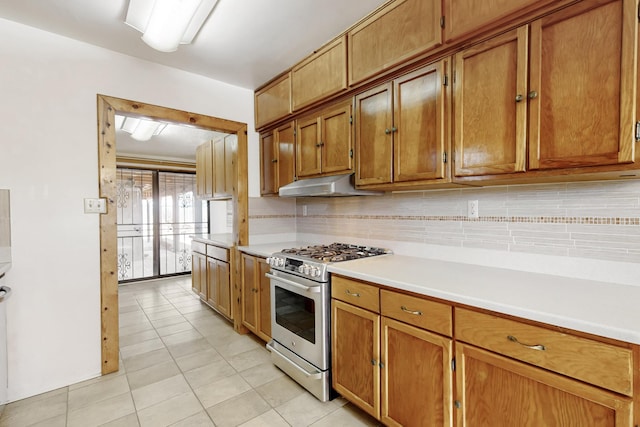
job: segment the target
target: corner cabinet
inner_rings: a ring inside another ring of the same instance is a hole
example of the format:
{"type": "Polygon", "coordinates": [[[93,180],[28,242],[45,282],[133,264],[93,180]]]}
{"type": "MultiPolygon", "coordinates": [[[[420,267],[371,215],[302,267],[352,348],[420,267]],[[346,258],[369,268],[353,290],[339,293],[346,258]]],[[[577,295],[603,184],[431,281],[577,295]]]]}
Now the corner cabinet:
{"type": "Polygon", "coordinates": [[[452,426],[451,398],[452,374],[451,370],[452,342],[450,338],[432,332],[432,328],[451,331],[451,307],[446,305],[378,289],[376,286],[334,275],[332,286],[332,345],[333,387],[347,399],[386,425],[395,426],[452,426]]]}
{"type": "Polygon", "coordinates": [[[357,84],[441,44],[442,36],[441,22],[441,1],[407,0],[394,0],[355,26],[347,33],[348,41],[348,73],[350,86],[357,84]]]}
{"type": "Polygon", "coordinates": [[[329,107],[318,113],[298,119],[297,123],[296,166],[298,178],[347,172],[353,170],[352,115],[352,99],[329,107]]]}
{"type": "Polygon", "coordinates": [[[449,85],[448,76],[449,60],[445,59],[400,77],[388,83],[369,90],[356,96],[355,102],[356,184],[362,188],[396,189],[417,184],[434,184],[450,181],[446,166],[449,141],[446,129],[449,122],[447,102],[449,85]]]}
{"type": "Polygon", "coordinates": [[[278,195],[279,188],[294,181],[295,173],[295,122],[292,121],[271,131],[260,133],[261,184],[261,195],[278,195]]]}
{"type": "Polygon", "coordinates": [[[524,172],[530,177],[566,174],[568,169],[577,174],[621,169],[622,164],[634,162],[634,119],[637,21],[635,0],[596,1],[584,0],[505,34],[455,54],[454,59],[454,112],[455,176],[460,178],[510,174],[524,172]],[[584,31],[587,27],[599,31],[584,31]]]}
{"type": "Polygon", "coordinates": [[[265,258],[253,256],[242,252],[241,257],[241,264],[242,284],[241,288],[242,302],[242,323],[252,332],[263,340],[268,342],[271,338],[271,312],[270,283],[266,275],[270,268],[265,258]]]}

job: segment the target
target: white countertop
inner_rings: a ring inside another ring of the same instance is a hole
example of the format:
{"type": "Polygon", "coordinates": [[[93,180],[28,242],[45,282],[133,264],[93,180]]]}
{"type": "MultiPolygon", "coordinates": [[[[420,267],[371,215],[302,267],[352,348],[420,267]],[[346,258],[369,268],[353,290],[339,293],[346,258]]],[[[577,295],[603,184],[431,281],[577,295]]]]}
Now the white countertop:
{"type": "Polygon", "coordinates": [[[285,241],[283,242],[273,242],[261,244],[257,244],[244,246],[239,246],[238,249],[243,252],[256,256],[265,257],[265,258],[271,256],[273,253],[281,251],[283,249],[302,247],[310,246],[310,243],[303,242],[299,241],[285,241]]]}
{"type": "Polygon", "coordinates": [[[227,248],[231,248],[235,246],[235,241],[232,233],[226,233],[224,234],[211,234],[191,235],[192,239],[198,241],[222,247],[227,248]]]}
{"type": "Polygon", "coordinates": [[[328,267],[330,272],[424,295],[494,311],[623,341],[640,344],[640,286],[618,284],[519,271],[399,255],[387,255],[332,264],[328,267]]]}

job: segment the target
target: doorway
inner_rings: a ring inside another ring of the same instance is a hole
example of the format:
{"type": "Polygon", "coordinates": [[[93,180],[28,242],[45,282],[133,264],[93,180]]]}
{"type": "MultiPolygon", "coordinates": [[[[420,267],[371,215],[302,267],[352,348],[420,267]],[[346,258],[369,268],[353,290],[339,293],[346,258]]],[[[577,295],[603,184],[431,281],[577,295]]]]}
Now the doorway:
{"type": "MultiPolygon", "coordinates": [[[[101,320],[101,363],[103,375],[119,370],[118,295],[117,209],[117,183],[115,117],[116,113],[133,117],[146,118],[237,135],[237,170],[235,178],[236,188],[232,200],[232,206],[234,221],[233,232],[235,246],[248,244],[247,131],[247,124],[124,99],[97,94],[98,137],[99,196],[107,200],[107,213],[100,215],[101,320]]],[[[239,298],[234,298],[234,303],[239,304],[239,298]]],[[[239,270],[232,273],[238,276],[239,270]]]]}

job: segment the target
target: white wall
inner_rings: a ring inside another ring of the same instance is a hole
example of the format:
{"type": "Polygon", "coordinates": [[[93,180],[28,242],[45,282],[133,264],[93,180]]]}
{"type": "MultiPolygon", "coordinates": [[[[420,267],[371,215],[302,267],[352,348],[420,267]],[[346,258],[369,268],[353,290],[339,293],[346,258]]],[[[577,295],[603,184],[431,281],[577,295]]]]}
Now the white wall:
{"type": "Polygon", "coordinates": [[[15,400],[100,375],[100,307],[99,216],[83,214],[83,198],[98,196],[97,133],[96,94],[102,94],[249,123],[250,192],[259,194],[258,159],[258,138],[253,129],[253,95],[252,91],[181,71],[143,61],[0,19],[0,39],[13,41],[0,45],[0,188],[10,188],[12,200],[12,268],[7,275],[7,282],[15,291],[8,308],[9,382],[9,400],[15,400]]]}

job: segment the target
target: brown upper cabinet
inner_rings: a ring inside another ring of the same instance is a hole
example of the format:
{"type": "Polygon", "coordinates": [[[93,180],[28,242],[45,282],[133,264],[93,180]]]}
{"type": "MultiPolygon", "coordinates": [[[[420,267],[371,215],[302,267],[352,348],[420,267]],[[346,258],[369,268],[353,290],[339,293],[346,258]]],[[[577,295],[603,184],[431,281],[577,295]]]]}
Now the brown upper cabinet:
{"type": "Polygon", "coordinates": [[[196,147],[196,193],[199,198],[207,199],[212,197],[213,193],[213,181],[211,171],[213,166],[212,161],[212,151],[211,142],[209,141],[196,147]]]}
{"type": "Polygon", "coordinates": [[[255,94],[255,117],[256,129],[259,129],[291,114],[291,73],[288,72],[259,90],[255,94]]]}
{"type": "Polygon", "coordinates": [[[495,0],[489,1],[467,0],[443,0],[445,21],[444,38],[446,42],[454,41],[484,30],[490,29],[507,21],[512,20],[539,9],[554,2],[554,0],[495,0]]]}
{"type": "Polygon", "coordinates": [[[446,128],[447,122],[447,80],[449,60],[441,60],[356,96],[355,130],[357,167],[356,184],[360,187],[382,187],[391,189],[411,182],[432,183],[443,182],[448,176],[445,166],[448,142],[446,128]]]}
{"type": "Polygon", "coordinates": [[[345,35],[336,39],[292,68],[291,74],[292,94],[292,107],[294,111],[335,94],[347,88],[347,44],[345,35]]]}
{"type": "Polygon", "coordinates": [[[347,33],[348,41],[348,69],[349,85],[352,86],[441,44],[442,40],[441,15],[441,0],[394,0],[355,26],[347,33]]]}
{"type": "Polygon", "coordinates": [[[585,0],[505,34],[455,54],[454,111],[455,177],[481,176],[548,169],[548,174],[563,174],[559,169],[587,167],[576,172],[590,172],[588,167],[624,164],[634,160],[634,118],[633,113],[637,26],[634,0],[585,0]]]}
{"type": "Polygon", "coordinates": [[[213,174],[214,182],[213,186],[214,190],[213,198],[223,199],[224,198],[231,198],[235,192],[234,184],[235,186],[237,147],[237,135],[228,135],[221,139],[217,140],[213,142],[213,174]]]}
{"type": "Polygon", "coordinates": [[[294,181],[295,167],[295,158],[294,154],[295,142],[295,123],[292,121],[272,131],[260,133],[260,140],[261,176],[261,195],[277,195],[280,187],[285,185],[294,181]]]}
{"type": "Polygon", "coordinates": [[[300,118],[297,122],[296,170],[298,178],[320,175],[333,174],[351,171],[353,167],[352,130],[352,100],[350,99],[332,106],[315,114],[300,118]]]}

